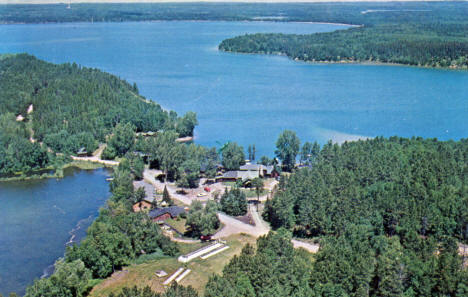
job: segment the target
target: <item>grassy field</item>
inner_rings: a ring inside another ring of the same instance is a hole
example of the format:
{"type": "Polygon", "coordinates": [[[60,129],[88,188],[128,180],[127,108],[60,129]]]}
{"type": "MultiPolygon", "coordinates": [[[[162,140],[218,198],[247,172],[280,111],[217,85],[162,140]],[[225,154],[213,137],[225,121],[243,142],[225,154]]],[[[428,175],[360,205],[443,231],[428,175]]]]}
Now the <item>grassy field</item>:
{"type": "MultiPolygon", "coordinates": [[[[183,264],[177,261],[177,258],[172,258],[168,257],[150,261],[142,264],[125,267],[122,272],[115,273],[110,277],[94,287],[90,295],[92,297],[106,297],[112,292],[116,293],[120,292],[123,287],[132,287],[136,285],[139,287],[149,286],[154,290],[160,292],[164,290],[163,281],[170,275],[180,267],[190,268],[192,271],[186,278],[181,281],[181,285],[194,287],[198,292],[203,293],[204,287],[210,276],[214,273],[220,274],[223,268],[233,256],[239,254],[245,244],[249,243],[255,244],[256,240],[252,236],[239,234],[231,236],[226,239],[227,243],[230,247],[229,249],[205,260],[198,258],[188,263],[183,264]],[[167,277],[159,278],[154,273],[158,270],[163,270],[169,273],[167,277]]],[[[199,243],[193,244],[180,244],[180,249],[183,254],[193,251],[207,244],[199,243]]]]}
{"type": "Polygon", "coordinates": [[[167,218],[166,223],[170,225],[176,229],[183,234],[185,234],[186,230],[186,225],[185,227],[186,219],[183,219],[179,217],[175,219],[168,219],[167,218]]]}

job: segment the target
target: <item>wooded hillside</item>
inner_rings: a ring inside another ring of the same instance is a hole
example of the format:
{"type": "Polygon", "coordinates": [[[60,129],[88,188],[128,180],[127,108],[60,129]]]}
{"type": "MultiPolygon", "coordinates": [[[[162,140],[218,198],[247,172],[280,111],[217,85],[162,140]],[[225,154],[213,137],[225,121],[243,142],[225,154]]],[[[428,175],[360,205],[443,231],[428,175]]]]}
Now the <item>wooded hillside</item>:
{"type": "Polygon", "coordinates": [[[464,296],[468,293],[467,272],[458,253],[458,243],[468,241],[468,161],[468,140],[442,142],[432,139],[415,138],[411,139],[392,137],[353,142],[340,145],[328,143],[323,147],[310,168],[301,169],[281,181],[279,192],[265,206],[264,217],[275,227],[286,227],[299,236],[319,239],[321,248],[313,265],[311,281],[317,296],[464,296]],[[326,295],[333,291],[335,295],[326,295]]]}
{"type": "Polygon", "coordinates": [[[9,173],[40,168],[47,164],[46,146],[54,152],[74,153],[83,146],[89,154],[96,148],[99,142],[106,142],[106,136],[112,133],[118,123],[129,124],[136,132],[145,131],[174,130],[181,136],[191,136],[197,119],[193,112],[182,118],[177,118],[177,113],[164,111],[159,105],[140,96],[136,85],[131,85],[115,76],[96,69],[82,67],[74,63],[57,65],[45,62],[26,54],[17,55],[3,55],[0,59],[0,128],[0,173],[9,173]],[[43,146],[37,144],[44,142],[43,146]]]}

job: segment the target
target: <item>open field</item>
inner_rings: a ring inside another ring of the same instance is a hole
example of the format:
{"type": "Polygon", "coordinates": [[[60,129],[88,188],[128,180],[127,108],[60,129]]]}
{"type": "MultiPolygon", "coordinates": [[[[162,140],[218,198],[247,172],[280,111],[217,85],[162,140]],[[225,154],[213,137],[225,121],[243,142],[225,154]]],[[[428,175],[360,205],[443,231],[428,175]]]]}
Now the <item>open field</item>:
{"type": "MultiPolygon", "coordinates": [[[[155,271],[160,270],[164,270],[170,275],[180,267],[185,267],[193,270],[189,275],[180,282],[182,285],[194,287],[198,292],[202,293],[205,285],[211,275],[214,273],[220,274],[223,268],[234,255],[239,255],[243,247],[248,243],[255,245],[256,239],[250,236],[241,234],[231,236],[226,239],[227,244],[230,248],[205,260],[197,259],[185,264],[178,262],[176,257],[172,258],[164,258],[147,262],[147,263],[125,267],[121,272],[117,272],[107,279],[103,281],[93,289],[90,295],[92,297],[106,297],[112,292],[116,293],[121,291],[122,287],[131,287],[135,285],[142,287],[147,285],[156,291],[160,292],[164,290],[163,282],[168,277],[159,278],[155,275],[155,271]]],[[[205,243],[196,243],[194,244],[179,244],[180,249],[183,254],[193,251],[207,244],[205,243]]]]}

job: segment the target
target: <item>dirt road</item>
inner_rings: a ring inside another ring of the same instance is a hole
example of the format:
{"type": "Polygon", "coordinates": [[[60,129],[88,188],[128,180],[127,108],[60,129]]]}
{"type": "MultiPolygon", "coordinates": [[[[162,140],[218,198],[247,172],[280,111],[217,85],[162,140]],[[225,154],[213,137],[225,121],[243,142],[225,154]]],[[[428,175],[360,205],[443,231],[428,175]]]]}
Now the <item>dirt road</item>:
{"type": "Polygon", "coordinates": [[[107,145],[101,144],[97,150],[93,153],[93,156],[87,157],[80,157],[72,156],[70,157],[74,160],[81,161],[85,161],[98,163],[110,166],[118,166],[119,162],[118,161],[108,160],[103,160],[101,159],[101,155],[106,146],[107,145]]]}
{"type": "MultiPolygon", "coordinates": [[[[218,239],[229,236],[234,234],[243,233],[251,235],[257,238],[258,237],[267,234],[270,230],[269,225],[261,218],[259,214],[255,209],[255,207],[249,207],[249,211],[255,223],[255,226],[250,225],[242,222],[232,217],[222,213],[218,213],[219,220],[225,225],[222,229],[213,236],[214,239],[218,239]]],[[[319,245],[292,239],[291,241],[295,249],[296,248],[303,248],[312,253],[316,253],[319,249],[319,245]]]]}

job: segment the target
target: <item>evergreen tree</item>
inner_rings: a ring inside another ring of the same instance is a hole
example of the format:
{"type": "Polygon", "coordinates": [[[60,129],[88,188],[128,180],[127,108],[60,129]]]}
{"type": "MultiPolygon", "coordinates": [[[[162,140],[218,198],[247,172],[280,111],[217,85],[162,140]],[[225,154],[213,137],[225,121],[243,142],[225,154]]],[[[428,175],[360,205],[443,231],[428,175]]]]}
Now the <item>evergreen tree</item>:
{"type": "Polygon", "coordinates": [[[167,186],[165,186],[163,191],[163,195],[162,200],[164,202],[168,204],[166,205],[173,205],[173,202],[167,189],[167,186]]]}

